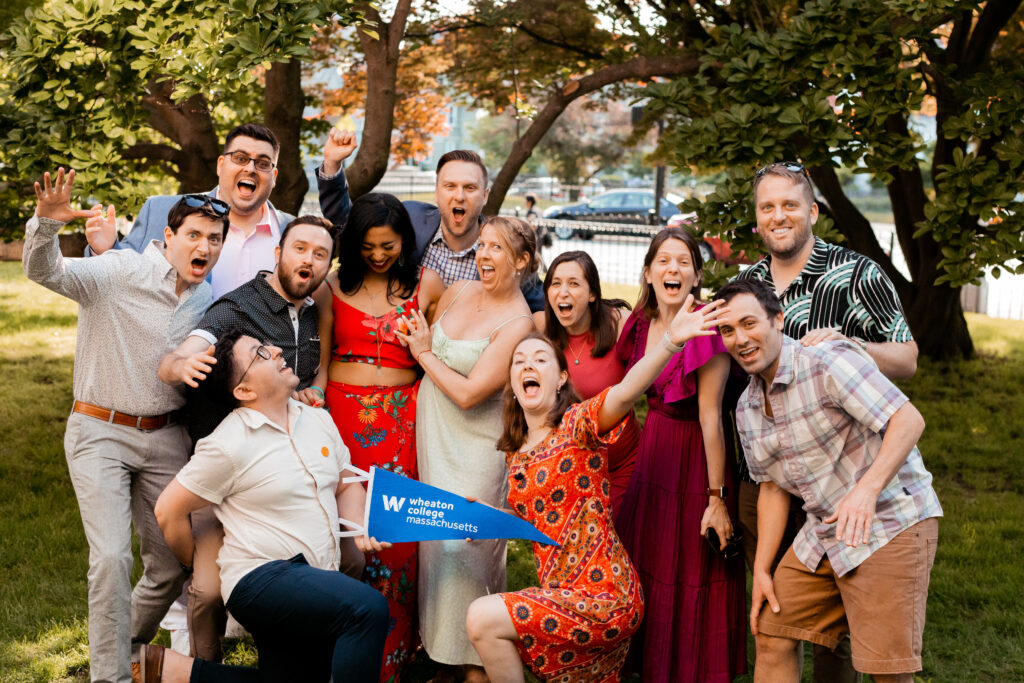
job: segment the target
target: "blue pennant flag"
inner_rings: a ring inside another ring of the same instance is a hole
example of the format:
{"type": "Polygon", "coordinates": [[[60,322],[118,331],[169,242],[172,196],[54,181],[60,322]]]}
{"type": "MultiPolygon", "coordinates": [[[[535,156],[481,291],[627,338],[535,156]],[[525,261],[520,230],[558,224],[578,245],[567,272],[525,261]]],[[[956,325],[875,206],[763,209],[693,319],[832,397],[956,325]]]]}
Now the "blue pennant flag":
{"type": "Polygon", "coordinates": [[[373,466],[368,475],[366,533],[380,541],[393,543],[430,540],[520,538],[550,545],[559,545],[525,520],[482,503],[467,501],[465,497],[373,466]]]}

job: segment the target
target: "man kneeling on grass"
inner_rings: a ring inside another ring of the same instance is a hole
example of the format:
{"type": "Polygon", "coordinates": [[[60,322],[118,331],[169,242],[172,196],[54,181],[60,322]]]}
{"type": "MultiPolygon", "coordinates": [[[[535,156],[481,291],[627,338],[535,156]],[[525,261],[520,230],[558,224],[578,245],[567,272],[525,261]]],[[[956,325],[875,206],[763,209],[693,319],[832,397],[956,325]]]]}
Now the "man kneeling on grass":
{"type": "MultiPolygon", "coordinates": [[[[221,572],[221,591],[228,610],[252,634],[259,652],[259,669],[245,669],[193,659],[155,645],[143,646],[140,681],[289,681],[319,683],[330,681],[377,682],[388,623],[388,603],[378,591],[339,572],[339,517],[362,519],[366,492],[358,482],[342,483],[341,472],[349,465],[349,454],[329,414],[289,398],[299,381],[285,362],[280,349],[230,329],[215,344],[213,368],[199,389],[235,408],[211,434],[198,442],[192,459],[161,494],[154,513],[171,549],[188,571],[195,549],[188,514],[212,503],[226,535],[218,559],[221,572]]],[[[364,536],[355,542],[362,552],[375,552],[387,546],[364,536]]]]}
{"type": "Polygon", "coordinates": [[[752,478],[762,483],[758,504],[758,543],[753,570],[751,629],[756,638],[755,681],[800,681],[799,640],[834,648],[848,633],[851,640],[854,667],[878,681],[913,681],[912,673],[920,670],[927,590],[937,542],[937,518],[943,514],[916,444],[925,426],[920,413],[855,344],[842,340],[806,347],[783,334],[783,314],[778,299],[766,284],[755,280],[737,280],[723,287],[715,297],[725,301],[718,328],[731,355],[751,377],[737,405],[737,425],[752,478]],[[789,506],[788,492],[803,499],[807,520],[772,576],[769,571],[784,532],[789,506]],[[761,612],[766,599],[771,609],[761,612]]]}

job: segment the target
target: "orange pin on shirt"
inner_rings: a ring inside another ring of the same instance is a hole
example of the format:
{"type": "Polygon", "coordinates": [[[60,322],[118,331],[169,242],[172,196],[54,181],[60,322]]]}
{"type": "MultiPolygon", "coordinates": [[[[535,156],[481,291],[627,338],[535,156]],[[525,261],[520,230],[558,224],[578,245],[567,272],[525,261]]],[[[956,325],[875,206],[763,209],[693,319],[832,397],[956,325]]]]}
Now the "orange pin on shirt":
{"type": "Polygon", "coordinates": [[[329,457],[330,451],[327,446],[323,446],[321,450],[323,457],[329,457]]]}

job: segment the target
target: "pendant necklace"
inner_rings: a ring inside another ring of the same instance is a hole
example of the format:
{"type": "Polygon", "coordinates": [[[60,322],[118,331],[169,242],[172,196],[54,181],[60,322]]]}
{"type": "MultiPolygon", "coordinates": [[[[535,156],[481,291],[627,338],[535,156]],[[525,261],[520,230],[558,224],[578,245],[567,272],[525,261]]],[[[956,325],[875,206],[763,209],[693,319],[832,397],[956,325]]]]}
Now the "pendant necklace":
{"type": "MultiPolygon", "coordinates": [[[[574,365],[580,365],[580,353],[573,349],[571,342],[567,341],[567,347],[572,354],[574,358],[574,365]]],[[[581,350],[582,353],[582,347],[581,350]]]]}

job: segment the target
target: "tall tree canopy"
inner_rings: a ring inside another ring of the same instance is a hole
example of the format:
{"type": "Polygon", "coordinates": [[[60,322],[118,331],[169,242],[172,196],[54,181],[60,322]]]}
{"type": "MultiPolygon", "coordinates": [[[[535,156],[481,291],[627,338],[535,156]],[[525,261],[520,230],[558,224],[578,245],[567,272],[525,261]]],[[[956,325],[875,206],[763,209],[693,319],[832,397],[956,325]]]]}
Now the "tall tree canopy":
{"type": "Polygon", "coordinates": [[[726,235],[742,248],[761,249],[753,228],[751,189],[753,171],[762,163],[793,158],[805,164],[847,245],[879,262],[894,281],[922,353],[937,359],[974,353],[959,299],[960,285],[978,279],[987,266],[1024,272],[1024,265],[1003,265],[1024,253],[1024,217],[1020,191],[1024,177],[1024,67],[1022,60],[1020,0],[969,2],[961,0],[813,0],[809,2],[765,2],[716,5],[699,3],[686,12],[704,31],[690,48],[701,53],[697,75],[647,87],[650,117],[668,121],[662,149],[681,168],[725,170],[725,181],[708,198],[691,202],[703,230],[726,235]],[[836,170],[843,166],[869,175],[886,186],[892,206],[897,238],[908,265],[909,279],[899,272],[880,245],[869,222],[844,191],[836,170]],[[935,137],[930,143],[913,125],[914,118],[934,121],[935,137]]]}
{"type": "Polygon", "coordinates": [[[0,215],[8,234],[24,220],[27,181],[58,165],[74,166],[80,173],[82,187],[96,199],[137,206],[151,189],[145,180],[171,176],[184,191],[206,190],[216,184],[215,164],[224,132],[236,122],[263,119],[282,139],[279,182],[272,198],[286,210],[297,210],[308,185],[301,163],[300,134],[314,123],[303,123],[302,60],[311,57],[310,42],[320,26],[333,21],[352,24],[362,17],[353,2],[296,0],[75,0],[59,2],[48,0],[31,9],[5,31],[0,46],[0,215]]]}

